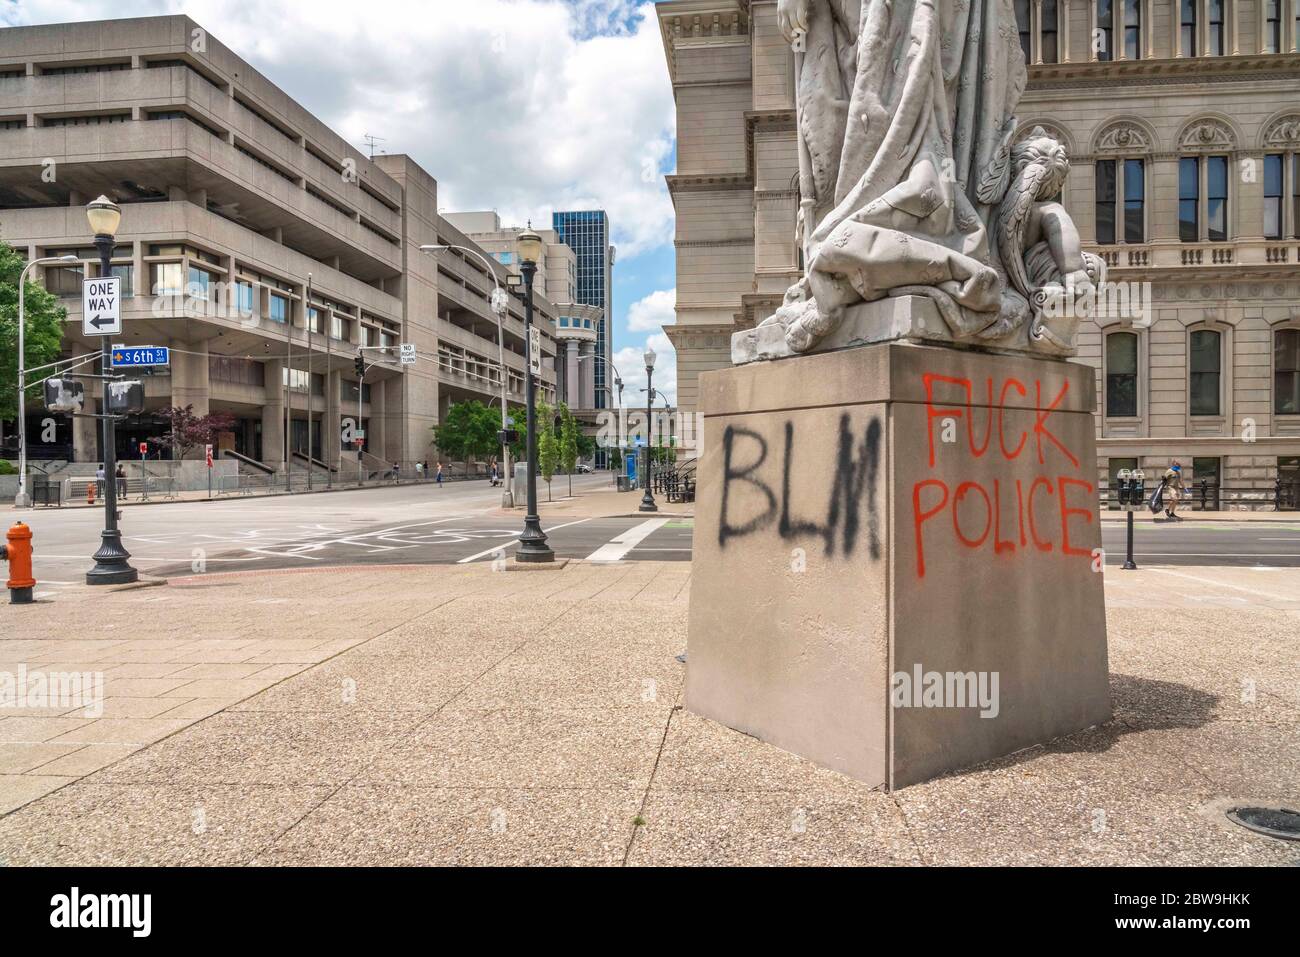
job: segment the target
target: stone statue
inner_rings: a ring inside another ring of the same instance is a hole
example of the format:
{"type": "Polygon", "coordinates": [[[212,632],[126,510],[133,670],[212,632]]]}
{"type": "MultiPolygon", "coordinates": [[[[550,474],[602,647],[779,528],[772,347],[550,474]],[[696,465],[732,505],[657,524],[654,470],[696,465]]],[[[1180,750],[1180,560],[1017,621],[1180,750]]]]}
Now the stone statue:
{"type": "Polygon", "coordinates": [[[1101,260],[1081,250],[1077,232],[1058,197],[1069,166],[1063,146],[1038,129],[1017,140],[1015,110],[1027,78],[1011,0],[778,0],[779,25],[795,49],[800,205],[796,227],[806,275],[789,290],[776,314],[733,338],[733,359],[738,362],[801,353],[840,344],[910,337],[909,329],[871,327],[883,311],[863,310],[858,304],[906,296],[928,297],[943,320],[923,336],[990,349],[1061,356],[1073,354],[1076,327],[1103,276],[1101,260]],[[846,317],[864,328],[845,333],[846,317]]]}

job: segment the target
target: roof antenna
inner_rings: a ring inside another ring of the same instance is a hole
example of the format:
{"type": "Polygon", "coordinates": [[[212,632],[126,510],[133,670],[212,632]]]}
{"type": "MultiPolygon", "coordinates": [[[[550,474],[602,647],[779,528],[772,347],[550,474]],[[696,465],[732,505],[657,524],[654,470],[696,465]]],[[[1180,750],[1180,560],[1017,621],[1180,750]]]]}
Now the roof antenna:
{"type": "MultiPolygon", "coordinates": [[[[377,143],[386,142],[386,139],[369,134],[365,134],[363,138],[369,150],[369,158],[373,160],[377,151],[377,143]]],[[[382,153],[385,151],[379,148],[378,152],[382,153]]]]}

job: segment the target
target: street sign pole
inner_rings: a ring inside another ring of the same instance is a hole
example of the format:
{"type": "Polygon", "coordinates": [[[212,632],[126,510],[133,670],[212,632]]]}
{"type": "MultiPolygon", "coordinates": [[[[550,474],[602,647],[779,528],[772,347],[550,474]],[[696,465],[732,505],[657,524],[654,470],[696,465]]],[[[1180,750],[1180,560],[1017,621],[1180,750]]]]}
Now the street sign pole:
{"type": "Polygon", "coordinates": [[[100,256],[100,274],[98,278],[83,280],[83,332],[90,336],[99,335],[101,339],[101,373],[104,377],[101,398],[101,430],[105,517],[100,546],[93,556],[96,565],[86,574],[87,585],[102,585],[132,583],[138,580],[138,571],[129,564],[130,553],[123,547],[118,526],[115,435],[115,421],[110,412],[110,392],[113,379],[111,337],[121,334],[120,280],[112,275],[111,258],[115,243],[113,235],[96,235],[94,241],[100,256]]]}

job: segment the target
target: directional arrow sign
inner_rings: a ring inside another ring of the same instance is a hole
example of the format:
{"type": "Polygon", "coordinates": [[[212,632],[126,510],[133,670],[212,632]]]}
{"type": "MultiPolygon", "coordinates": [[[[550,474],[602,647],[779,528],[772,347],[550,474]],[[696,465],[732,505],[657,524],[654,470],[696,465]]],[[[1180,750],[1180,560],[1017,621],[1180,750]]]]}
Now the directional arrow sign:
{"type": "Polygon", "coordinates": [[[83,333],[88,336],[119,335],[122,330],[120,311],[120,277],[113,276],[102,278],[86,279],[83,283],[83,333]]]}

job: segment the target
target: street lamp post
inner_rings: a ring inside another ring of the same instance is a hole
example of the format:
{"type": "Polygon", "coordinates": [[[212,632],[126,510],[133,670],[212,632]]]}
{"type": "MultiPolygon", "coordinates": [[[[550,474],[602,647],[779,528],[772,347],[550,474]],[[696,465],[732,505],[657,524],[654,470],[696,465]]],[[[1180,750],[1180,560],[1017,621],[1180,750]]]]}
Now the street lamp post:
{"type": "MultiPolygon", "coordinates": [[[[129,584],[138,580],[138,571],[128,563],[130,555],[121,543],[121,534],[118,528],[115,436],[115,422],[110,412],[111,368],[111,336],[101,336],[101,373],[103,386],[100,412],[103,450],[105,519],[100,546],[93,556],[96,565],[86,574],[87,585],[129,584]]],[[[94,243],[99,253],[101,279],[112,274],[111,260],[115,245],[115,234],[121,219],[120,206],[102,195],[87,206],[87,217],[94,236],[94,243]]]]}
{"type": "MultiPolygon", "coordinates": [[[[507,308],[508,298],[502,289],[491,264],[480,252],[467,247],[449,244],[427,244],[420,247],[421,251],[436,252],[453,249],[476,257],[483,263],[494,284],[491,308],[498,327],[498,356],[501,396],[501,431],[509,431],[507,388],[507,372],[504,362],[504,326],[502,318],[507,308]]],[[[503,480],[502,508],[514,508],[513,477],[510,472],[510,447],[508,442],[503,442],[503,480]]]]}
{"type": "Polygon", "coordinates": [[[656,355],[653,349],[647,346],[644,355],[647,383],[646,391],[647,399],[647,419],[646,440],[643,457],[643,483],[644,491],[642,500],[639,506],[639,511],[646,512],[658,511],[651,489],[651,454],[650,439],[653,417],[653,402],[655,394],[652,383],[652,378],[656,355]]]}
{"type": "Polygon", "coordinates": [[[15,498],[15,508],[27,508],[31,506],[30,495],[28,491],[26,470],[27,466],[26,441],[25,406],[26,373],[25,368],[25,283],[28,274],[35,266],[62,262],[69,263],[78,261],[75,255],[69,254],[64,256],[39,258],[28,263],[21,271],[18,286],[18,331],[17,335],[18,399],[19,474],[18,483],[18,491],[15,498]]]}
{"type": "Polygon", "coordinates": [[[542,254],[542,241],[540,236],[529,228],[519,234],[517,239],[521,270],[525,287],[525,353],[526,409],[527,489],[527,511],[524,530],[520,536],[520,546],[515,559],[520,562],[543,563],[554,561],[554,553],[547,543],[547,538],[541,527],[537,509],[536,462],[535,386],[532,357],[533,285],[538,263],[542,254]]]}
{"type": "MultiPolygon", "coordinates": [[[[577,359],[579,363],[588,359],[598,359],[606,364],[614,375],[614,380],[617,390],[616,421],[618,427],[616,431],[618,437],[617,441],[621,444],[624,438],[624,428],[622,398],[624,383],[617,367],[606,357],[598,353],[593,353],[586,356],[581,356],[577,359]]],[[[604,388],[608,396],[612,396],[608,382],[604,388]]]]}

